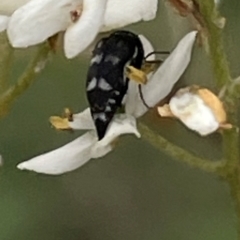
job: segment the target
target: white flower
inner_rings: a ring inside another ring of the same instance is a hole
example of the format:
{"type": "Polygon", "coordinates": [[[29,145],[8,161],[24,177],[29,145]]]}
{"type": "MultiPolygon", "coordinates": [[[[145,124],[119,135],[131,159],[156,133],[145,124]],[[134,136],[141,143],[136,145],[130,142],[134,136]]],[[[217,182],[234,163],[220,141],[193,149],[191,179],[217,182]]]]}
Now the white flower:
{"type": "MultiPolygon", "coordinates": [[[[124,2],[121,0],[38,0],[31,0],[12,13],[7,29],[8,36],[13,47],[23,48],[40,43],[56,33],[66,30],[64,37],[64,47],[66,58],[72,58],[89,46],[99,32],[121,27],[133,23],[143,20],[146,21],[153,19],[156,15],[158,0],[129,0],[124,2]]],[[[8,6],[10,14],[12,9],[8,6]]],[[[7,25],[5,22],[5,28],[7,25]]]]}
{"type": "MultiPolygon", "coordinates": [[[[81,166],[92,158],[98,158],[103,156],[112,150],[112,142],[118,137],[123,134],[132,133],[139,137],[141,137],[136,127],[136,119],[144,114],[147,110],[139,96],[137,89],[137,84],[130,80],[130,85],[128,90],[126,104],[125,103],[126,114],[116,114],[113,120],[110,124],[105,136],[101,141],[97,141],[96,133],[89,109],[87,109],[81,113],[73,115],[73,121],[69,123],[67,119],[59,123],[73,129],[89,129],[90,131],[81,136],[72,142],[64,146],[50,152],[21,163],[17,167],[22,170],[25,169],[47,174],[61,174],[75,169],[81,166]]],[[[176,82],[189,64],[192,48],[196,35],[196,30],[188,34],[180,41],[175,49],[166,60],[152,76],[149,76],[149,81],[146,85],[142,86],[145,101],[151,106],[154,106],[169,93],[176,82]]],[[[146,38],[141,36],[146,55],[154,50],[146,38]]],[[[53,121],[57,121],[56,117],[53,121]]]]}
{"type": "Polygon", "coordinates": [[[178,118],[182,123],[190,129],[199,133],[200,135],[205,136],[214,132],[220,128],[227,129],[232,128],[232,125],[227,123],[227,118],[226,113],[224,109],[223,104],[216,95],[209,90],[195,85],[188,87],[178,90],[176,94],[171,98],[170,103],[158,108],[158,111],[161,116],[165,117],[169,116],[178,118]]]}
{"type": "MultiPolygon", "coordinates": [[[[31,170],[42,173],[51,174],[60,174],[66,172],[71,171],[81,166],[92,158],[98,158],[105,155],[112,150],[111,142],[117,137],[123,134],[128,133],[132,133],[139,137],[141,137],[135,126],[136,122],[134,118],[123,114],[116,116],[109,130],[106,134],[105,138],[99,143],[95,130],[90,131],[78,138],[64,146],[60,148],[45,154],[39,156],[34,158],[29,161],[21,163],[18,166],[19,169],[26,169],[31,170]]],[[[89,120],[91,123],[91,116],[89,110],[89,120]]]]}

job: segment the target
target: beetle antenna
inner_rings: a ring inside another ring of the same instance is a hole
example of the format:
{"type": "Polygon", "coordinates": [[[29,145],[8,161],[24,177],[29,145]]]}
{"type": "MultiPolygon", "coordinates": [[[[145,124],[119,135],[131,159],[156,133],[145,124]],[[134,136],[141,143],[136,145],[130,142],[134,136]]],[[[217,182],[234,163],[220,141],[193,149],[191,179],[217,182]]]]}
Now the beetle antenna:
{"type": "MultiPolygon", "coordinates": [[[[169,55],[170,53],[170,51],[155,51],[148,53],[144,58],[145,61],[149,63],[161,63],[164,61],[162,60],[151,60],[147,61],[147,58],[154,54],[158,54],[161,55],[159,54],[165,55],[163,54],[169,55]]],[[[144,106],[148,109],[152,109],[154,107],[150,107],[146,102],[143,95],[142,89],[142,85],[140,83],[138,86],[139,94],[144,106]]]]}
{"type": "Polygon", "coordinates": [[[144,61],[145,59],[147,62],[147,58],[154,54],[158,54],[161,55],[159,54],[165,55],[169,55],[170,53],[170,51],[154,51],[149,53],[144,57],[144,61]]]}

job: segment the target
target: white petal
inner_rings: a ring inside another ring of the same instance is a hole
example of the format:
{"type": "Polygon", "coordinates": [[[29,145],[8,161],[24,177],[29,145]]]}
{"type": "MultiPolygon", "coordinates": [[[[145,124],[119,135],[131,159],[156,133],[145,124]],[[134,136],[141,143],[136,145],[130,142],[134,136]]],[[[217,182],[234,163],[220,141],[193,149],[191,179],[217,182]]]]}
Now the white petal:
{"type": "Polygon", "coordinates": [[[0,32],[4,31],[7,27],[9,21],[9,17],[8,16],[0,15],[0,32]]]}
{"type": "Polygon", "coordinates": [[[34,171],[40,173],[56,175],[60,174],[74,170],[78,168],[87,162],[92,158],[97,158],[101,157],[105,155],[112,150],[111,144],[113,140],[121,135],[131,133],[135,134],[138,138],[140,135],[136,128],[136,119],[130,116],[122,114],[120,115],[116,115],[114,119],[110,125],[108,130],[104,138],[100,141],[97,140],[97,136],[95,130],[88,132],[75,140],[69,143],[64,146],[50,152],[41,155],[19,164],[16,166],[21,170],[29,170],[34,171]]]}
{"type": "MultiPolygon", "coordinates": [[[[153,52],[154,50],[154,49],[150,41],[143,35],[138,35],[142,43],[144,51],[145,56],[149,55],[148,54],[153,52]]],[[[155,54],[153,54],[146,59],[148,60],[155,60],[155,56],[156,58],[155,54]]]]}
{"type": "Polygon", "coordinates": [[[104,18],[104,25],[102,29],[102,31],[108,31],[112,29],[119,28],[127,25],[130,24],[138,22],[142,20],[146,21],[154,19],[156,15],[158,4],[158,0],[130,0],[126,1],[120,0],[109,0],[107,4],[107,7],[106,12],[104,18]]]}
{"type": "Polygon", "coordinates": [[[98,33],[102,25],[107,0],[83,0],[83,11],[81,16],[77,22],[69,27],[66,32],[64,38],[64,46],[65,54],[67,58],[72,58],[76,56],[91,44],[94,39],[98,33]]]}
{"type": "MultiPolygon", "coordinates": [[[[136,104],[139,100],[139,95],[138,84],[134,81],[129,81],[128,91],[125,100],[125,112],[128,114],[133,114],[135,110],[136,104]]],[[[143,35],[139,35],[139,37],[143,45],[144,51],[145,56],[154,51],[154,49],[152,45],[148,39],[144,36],[143,35]]],[[[155,58],[155,54],[151,54],[153,55],[149,56],[148,60],[154,60],[155,58]]],[[[153,74],[149,74],[148,77],[149,80],[153,74]]]]}
{"type": "MultiPolygon", "coordinates": [[[[139,134],[136,130],[136,119],[131,116],[130,116],[123,114],[117,114],[114,118],[109,128],[109,129],[106,134],[103,142],[103,138],[101,141],[102,144],[107,145],[109,141],[110,143],[118,134],[119,136],[119,129],[121,134],[128,133],[128,132],[133,133],[139,138],[139,134]],[[103,144],[106,143],[107,141],[107,144],[103,144]],[[122,126],[125,125],[125,127],[122,126]]],[[[73,115],[73,121],[69,121],[68,123],[71,128],[75,130],[95,130],[95,126],[90,112],[90,108],[87,108],[82,112],[73,115]]]]}
{"type": "Polygon", "coordinates": [[[91,108],[88,108],[83,111],[83,112],[76,114],[73,115],[73,121],[69,122],[69,126],[73,129],[86,130],[90,130],[95,129],[95,126],[91,116],[90,109],[91,108]]]}
{"type": "Polygon", "coordinates": [[[135,134],[139,139],[140,135],[140,134],[137,129],[136,124],[136,119],[132,116],[124,114],[119,114],[114,117],[114,119],[110,125],[106,134],[102,140],[97,142],[93,147],[92,150],[92,156],[93,158],[97,158],[106,154],[104,154],[111,145],[111,144],[115,139],[121,135],[126,134],[135,134]]]}
{"type": "Polygon", "coordinates": [[[60,1],[52,0],[32,0],[14,12],[9,23],[8,30],[7,30],[10,41],[13,47],[18,47],[22,48],[37,44],[42,42],[48,38],[56,33],[66,29],[71,22],[70,11],[75,10],[78,5],[81,4],[82,0],[58,0],[60,1]]]}
{"type": "MultiPolygon", "coordinates": [[[[174,85],[179,79],[184,72],[190,62],[193,44],[194,44],[197,32],[193,31],[188,33],[185,37],[181,39],[177,46],[170,55],[159,68],[148,83],[142,87],[142,91],[144,99],[148,106],[153,107],[161,100],[169,94],[172,89],[174,85]]],[[[136,117],[142,116],[148,109],[144,105],[138,93],[138,100],[135,107],[133,112],[129,112],[136,117]]]]}
{"type": "Polygon", "coordinates": [[[88,132],[80,137],[69,143],[64,146],[52,151],[41,155],[24,162],[23,162],[16,166],[21,170],[29,170],[34,171],[40,173],[51,174],[55,175],[60,174],[74,170],[81,166],[85,163],[91,159],[91,148],[94,143],[96,143],[97,139],[95,131],[90,131],[92,132],[88,132]]]}

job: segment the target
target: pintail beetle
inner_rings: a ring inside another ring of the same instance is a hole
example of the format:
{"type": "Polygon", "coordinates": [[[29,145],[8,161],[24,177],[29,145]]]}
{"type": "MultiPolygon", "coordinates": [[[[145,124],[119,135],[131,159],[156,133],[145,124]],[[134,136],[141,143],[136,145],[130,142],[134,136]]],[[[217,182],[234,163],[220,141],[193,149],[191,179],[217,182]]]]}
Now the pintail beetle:
{"type": "Polygon", "coordinates": [[[144,52],[142,44],[138,36],[132,32],[126,31],[116,31],[109,36],[100,40],[95,46],[87,75],[86,89],[87,97],[90,107],[92,117],[94,121],[97,132],[98,138],[100,141],[104,136],[109,124],[117,110],[122,105],[122,101],[127,91],[129,79],[126,75],[126,67],[131,66],[140,70],[144,60],[144,52]]]}

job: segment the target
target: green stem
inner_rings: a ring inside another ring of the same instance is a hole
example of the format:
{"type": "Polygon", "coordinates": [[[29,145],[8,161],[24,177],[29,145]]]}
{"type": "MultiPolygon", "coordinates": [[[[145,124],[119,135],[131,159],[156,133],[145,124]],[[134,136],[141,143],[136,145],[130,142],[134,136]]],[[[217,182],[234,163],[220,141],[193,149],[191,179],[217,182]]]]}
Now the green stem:
{"type": "Polygon", "coordinates": [[[32,60],[30,62],[22,75],[14,86],[9,87],[7,91],[1,96],[0,101],[0,117],[4,116],[9,110],[12,104],[16,99],[18,97],[31,85],[36,78],[36,77],[43,69],[44,68],[49,55],[50,49],[48,45],[47,44],[44,44],[40,45],[36,54],[32,60]]]}
{"type": "Polygon", "coordinates": [[[215,23],[217,20],[218,16],[214,1],[212,0],[198,0],[198,2],[200,9],[199,9],[204,20],[205,26],[207,30],[210,58],[211,58],[215,76],[215,78],[218,88],[221,89],[224,85],[229,84],[232,82],[232,81],[229,68],[227,59],[224,50],[222,36],[222,31],[215,23]]]}
{"type": "MultiPolygon", "coordinates": [[[[223,168],[223,171],[225,171],[226,177],[226,181],[228,182],[233,200],[235,205],[235,208],[238,219],[237,229],[238,231],[238,239],[240,240],[240,178],[239,157],[239,136],[238,129],[234,128],[230,131],[226,131],[223,136],[223,150],[224,156],[227,160],[225,168],[223,168]]],[[[236,120],[236,116],[231,116],[232,120],[236,120]]]]}
{"type": "MultiPolygon", "coordinates": [[[[221,31],[214,23],[214,21],[218,15],[216,11],[215,4],[213,0],[199,0],[200,11],[202,16],[203,16],[208,33],[208,38],[210,55],[212,60],[213,70],[215,74],[217,84],[220,90],[224,85],[227,88],[226,93],[225,103],[228,115],[228,119],[233,125],[237,125],[237,102],[233,95],[230,94],[231,88],[233,82],[230,75],[230,71],[224,50],[221,31]]],[[[239,134],[237,128],[234,128],[230,131],[224,131],[223,138],[223,147],[224,157],[227,161],[226,167],[226,171],[231,173],[234,169],[238,167],[239,161],[239,134]]]]}
{"type": "Polygon", "coordinates": [[[222,170],[225,165],[225,161],[219,161],[215,162],[208,160],[195,156],[189,152],[177,146],[166,140],[166,139],[159,135],[154,133],[152,130],[142,123],[140,123],[139,126],[140,131],[142,135],[142,138],[148,142],[155,147],[159,149],[169,155],[175,160],[188,164],[189,166],[203,170],[206,172],[218,174],[220,176],[224,176],[224,172],[222,170]]]}
{"type": "MultiPolygon", "coordinates": [[[[215,74],[217,86],[220,90],[224,86],[226,87],[225,98],[225,103],[227,108],[228,116],[229,121],[236,126],[238,121],[236,108],[238,108],[236,97],[232,88],[233,81],[230,75],[230,71],[227,60],[224,50],[222,37],[221,30],[214,23],[214,22],[218,16],[215,6],[214,0],[199,0],[200,12],[204,19],[208,33],[209,50],[212,61],[213,69],[215,74]]],[[[223,149],[224,159],[226,159],[226,164],[223,170],[225,172],[226,178],[225,178],[229,184],[231,191],[231,193],[235,203],[238,220],[238,224],[239,240],[240,238],[240,180],[239,157],[240,157],[239,150],[239,133],[238,128],[234,128],[229,131],[224,131],[223,138],[223,149]]]]}
{"type": "Polygon", "coordinates": [[[226,165],[226,169],[230,174],[234,172],[237,167],[238,169],[239,165],[239,138],[238,129],[236,128],[231,129],[233,130],[226,131],[224,132],[223,137],[223,151],[225,159],[227,159],[226,165]]]}
{"type": "Polygon", "coordinates": [[[0,60],[0,94],[4,92],[7,88],[9,76],[11,69],[10,65],[11,66],[13,54],[13,49],[10,45],[8,41],[7,37],[5,33],[1,33],[0,36],[0,53],[1,51],[0,60]]]}
{"type": "Polygon", "coordinates": [[[232,173],[232,174],[228,176],[227,181],[229,185],[231,193],[231,195],[234,201],[237,218],[238,222],[237,221],[236,227],[238,231],[238,239],[240,240],[240,173],[239,169],[235,169],[237,170],[232,173]]]}

